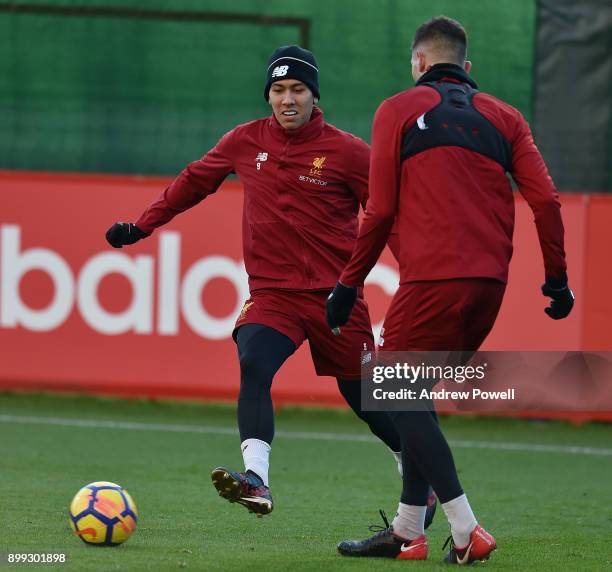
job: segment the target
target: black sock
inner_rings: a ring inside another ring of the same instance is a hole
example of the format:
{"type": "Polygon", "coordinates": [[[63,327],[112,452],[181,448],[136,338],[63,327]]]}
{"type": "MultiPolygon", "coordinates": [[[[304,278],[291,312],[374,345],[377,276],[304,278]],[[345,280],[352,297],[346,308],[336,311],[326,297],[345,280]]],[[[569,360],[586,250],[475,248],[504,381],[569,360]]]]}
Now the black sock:
{"type": "Polygon", "coordinates": [[[404,466],[404,486],[402,496],[402,502],[421,505],[425,504],[426,496],[424,483],[430,483],[442,503],[447,502],[459,496],[463,493],[457,474],[451,450],[437,422],[437,417],[427,410],[407,411],[389,413],[400,436],[402,449],[402,462],[404,466]],[[405,469],[413,463],[418,469],[420,475],[405,469]]]}
{"type": "Polygon", "coordinates": [[[356,415],[368,425],[372,433],[384,442],[392,451],[397,452],[401,451],[401,444],[399,435],[388,413],[383,411],[362,411],[361,406],[361,382],[358,380],[345,380],[337,378],[338,387],[342,395],[356,415]]]}
{"type": "Polygon", "coordinates": [[[270,327],[257,324],[247,324],[239,328],[236,337],[241,373],[237,415],[241,442],[250,438],[258,439],[271,445],[274,434],[274,415],[270,390],[274,376],[283,363],[296,349],[291,339],[270,327]]]}

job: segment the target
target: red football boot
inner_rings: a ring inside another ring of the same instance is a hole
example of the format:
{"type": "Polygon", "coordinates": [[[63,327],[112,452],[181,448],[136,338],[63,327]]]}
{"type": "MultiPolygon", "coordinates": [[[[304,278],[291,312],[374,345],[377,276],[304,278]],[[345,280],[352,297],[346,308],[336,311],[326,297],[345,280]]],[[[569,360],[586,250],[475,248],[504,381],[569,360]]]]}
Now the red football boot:
{"type": "Polygon", "coordinates": [[[481,561],[488,560],[492,551],[497,547],[494,537],[483,529],[480,525],[477,525],[471,533],[468,545],[462,548],[456,547],[451,537],[446,541],[451,543],[451,548],[444,561],[451,564],[457,564],[462,565],[469,564],[475,561],[481,561]]]}

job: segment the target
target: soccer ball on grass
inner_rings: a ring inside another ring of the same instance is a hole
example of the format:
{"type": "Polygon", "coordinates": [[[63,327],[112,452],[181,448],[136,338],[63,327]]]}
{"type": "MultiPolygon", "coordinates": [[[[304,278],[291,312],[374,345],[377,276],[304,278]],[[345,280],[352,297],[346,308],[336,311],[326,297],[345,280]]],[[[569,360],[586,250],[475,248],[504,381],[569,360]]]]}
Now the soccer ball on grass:
{"type": "Polygon", "coordinates": [[[79,490],[71,502],[69,510],[70,524],[75,534],[79,536],[85,543],[104,546],[114,546],[125,542],[135,530],[138,517],[136,505],[127,491],[120,486],[111,482],[100,481],[88,484],[79,490]]]}

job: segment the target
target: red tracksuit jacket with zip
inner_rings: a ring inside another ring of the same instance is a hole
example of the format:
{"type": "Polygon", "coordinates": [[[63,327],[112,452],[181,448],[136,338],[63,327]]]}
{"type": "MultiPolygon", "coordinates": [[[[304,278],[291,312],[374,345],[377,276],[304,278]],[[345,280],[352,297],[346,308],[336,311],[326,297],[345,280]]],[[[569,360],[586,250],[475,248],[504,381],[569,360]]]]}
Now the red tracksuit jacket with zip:
{"type": "Polygon", "coordinates": [[[377,110],[373,124],[369,184],[370,196],[354,253],[339,281],[348,286],[361,285],[381,253],[393,224],[399,237],[400,283],[480,277],[506,282],[511,255],[514,224],[514,199],[511,184],[506,173],[510,173],[533,212],[543,257],[546,276],[559,279],[566,269],[563,226],[558,195],[526,122],[518,110],[492,96],[478,91],[476,85],[460,66],[439,63],[425,74],[414,87],[385,100],[377,110]]]}
{"type": "Polygon", "coordinates": [[[307,290],[332,288],[350,257],[358,231],[358,210],[360,204],[365,205],[368,195],[369,146],[362,140],[325,122],[321,111],[315,106],[309,122],[295,130],[284,130],[273,116],[240,125],[224,135],[213,149],[186,168],[135,223],[140,229],[149,233],[216,191],[226,177],[232,172],[237,174],[244,186],[244,202],[242,227],[244,259],[251,291],[264,288],[307,290]]]}

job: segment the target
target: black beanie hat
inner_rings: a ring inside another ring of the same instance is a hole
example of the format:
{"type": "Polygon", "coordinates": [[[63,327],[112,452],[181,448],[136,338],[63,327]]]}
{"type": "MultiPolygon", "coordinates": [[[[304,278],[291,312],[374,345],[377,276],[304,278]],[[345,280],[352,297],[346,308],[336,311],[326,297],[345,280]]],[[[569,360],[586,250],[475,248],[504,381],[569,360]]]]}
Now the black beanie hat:
{"type": "Polygon", "coordinates": [[[266,83],[264,91],[264,98],[268,102],[270,86],[273,82],[288,79],[295,79],[300,81],[307,85],[317,99],[320,98],[318,78],[318,69],[316,61],[312,53],[309,51],[296,45],[281,46],[273,52],[268,61],[268,66],[266,72],[266,83]]]}

